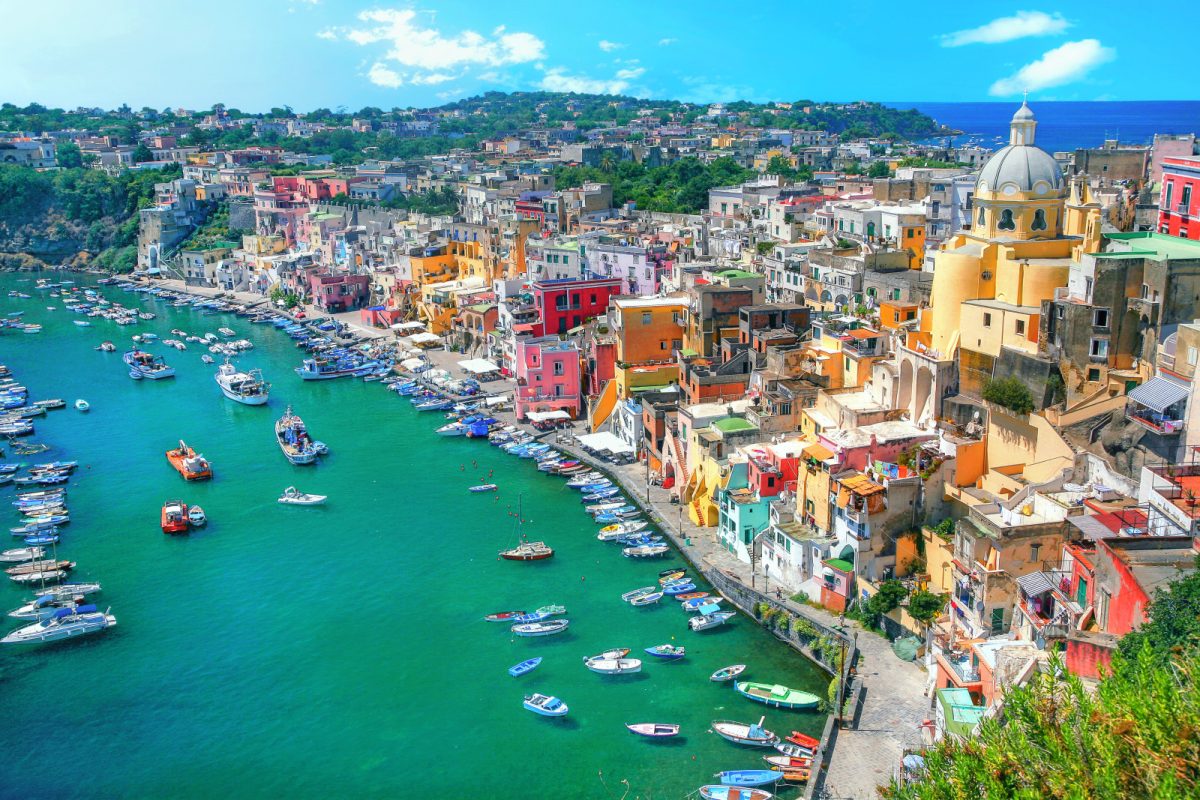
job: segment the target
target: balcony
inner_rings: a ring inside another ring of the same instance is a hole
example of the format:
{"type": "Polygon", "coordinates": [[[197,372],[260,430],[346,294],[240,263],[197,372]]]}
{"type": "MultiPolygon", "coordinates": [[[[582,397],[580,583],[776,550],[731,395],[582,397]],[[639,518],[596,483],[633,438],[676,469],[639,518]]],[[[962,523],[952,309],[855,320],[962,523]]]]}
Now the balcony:
{"type": "Polygon", "coordinates": [[[960,686],[979,683],[981,679],[978,667],[973,665],[969,653],[951,653],[938,655],[939,663],[943,665],[960,686]]]}
{"type": "Polygon", "coordinates": [[[1177,418],[1180,414],[1176,412],[1158,413],[1149,408],[1136,403],[1128,403],[1126,409],[1127,417],[1140,426],[1156,434],[1166,436],[1177,436],[1181,434],[1186,426],[1184,420],[1177,418]]]}

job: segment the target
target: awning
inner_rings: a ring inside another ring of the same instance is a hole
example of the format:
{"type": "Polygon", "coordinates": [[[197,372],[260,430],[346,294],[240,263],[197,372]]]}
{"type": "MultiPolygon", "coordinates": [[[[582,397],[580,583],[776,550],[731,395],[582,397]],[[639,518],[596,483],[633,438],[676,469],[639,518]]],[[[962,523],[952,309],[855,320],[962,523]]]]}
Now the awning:
{"type": "Polygon", "coordinates": [[[564,410],[557,410],[548,412],[528,412],[526,416],[531,421],[536,423],[571,420],[570,414],[564,410]]]}
{"type": "Polygon", "coordinates": [[[434,334],[426,332],[420,332],[409,337],[411,342],[415,344],[436,343],[440,342],[441,338],[434,334]]]}
{"type": "Polygon", "coordinates": [[[458,364],[463,370],[475,374],[485,374],[499,372],[500,368],[492,362],[486,359],[470,359],[472,360],[459,361],[458,364]]]}
{"type": "Polygon", "coordinates": [[[1034,572],[1017,578],[1018,585],[1027,596],[1032,597],[1053,590],[1055,587],[1049,576],[1043,572],[1034,572]]]}
{"type": "Polygon", "coordinates": [[[406,322],[396,323],[390,326],[391,330],[402,331],[423,331],[426,327],[424,323],[417,321],[406,322]]]}
{"type": "Polygon", "coordinates": [[[835,454],[820,443],[814,443],[809,445],[802,450],[802,455],[820,462],[823,462],[835,456],[835,454]]]}
{"type": "Polygon", "coordinates": [[[599,432],[601,433],[586,434],[577,437],[579,442],[584,448],[595,451],[606,450],[615,454],[621,454],[626,453],[631,454],[635,452],[634,448],[610,432],[599,432]]]}
{"type": "Polygon", "coordinates": [[[417,358],[410,358],[401,362],[401,366],[406,369],[411,371],[415,371],[423,367],[427,367],[429,365],[423,359],[417,358]]]}
{"type": "Polygon", "coordinates": [[[1162,377],[1156,376],[1129,392],[1128,397],[1135,402],[1149,408],[1158,413],[1163,413],[1167,408],[1184,399],[1188,396],[1188,389],[1173,381],[1162,377]]]}

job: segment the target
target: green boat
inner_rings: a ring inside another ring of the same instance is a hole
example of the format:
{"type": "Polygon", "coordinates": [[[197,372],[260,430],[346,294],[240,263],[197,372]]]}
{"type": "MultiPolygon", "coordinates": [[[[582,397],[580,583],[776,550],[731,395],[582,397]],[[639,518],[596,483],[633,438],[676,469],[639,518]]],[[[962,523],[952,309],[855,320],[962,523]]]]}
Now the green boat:
{"type": "Polygon", "coordinates": [[[774,707],[788,709],[812,709],[818,706],[820,699],[817,695],[779,685],[749,682],[735,682],[734,687],[737,692],[750,699],[774,707]]]}

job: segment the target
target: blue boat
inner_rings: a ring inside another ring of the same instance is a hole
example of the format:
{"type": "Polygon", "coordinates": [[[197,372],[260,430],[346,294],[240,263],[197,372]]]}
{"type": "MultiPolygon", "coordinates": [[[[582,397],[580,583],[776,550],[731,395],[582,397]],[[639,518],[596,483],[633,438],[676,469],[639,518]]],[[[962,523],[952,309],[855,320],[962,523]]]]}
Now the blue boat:
{"type": "Polygon", "coordinates": [[[610,480],[605,479],[605,480],[573,487],[579,490],[585,494],[596,492],[614,486],[610,480]]]}
{"type": "Polygon", "coordinates": [[[523,661],[508,669],[509,676],[517,677],[532,671],[542,662],[543,657],[538,657],[523,661]]]}
{"type": "Polygon", "coordinates": [[[675,584],[663,587],[664,594],[671,596],[682,594],[696,590],[696,584],[689,582],[685,583],[675,584]]]}
{"type": "Polygon", "coordinates": [[[514,617],[509,621],[516,624],[524,624],[540,622],[550,617],[550,614],[538,612],[533,612],[520,615],[514,617]]]}
{"type": "Polygon", "coordinates": [[[686,653],[686,649],[681,646],[675,646],[668,644],[663,644],[648,648],[645,648],[645,652],[656,657],[666,660],[678,660],[684,657],[686,653]]]}
{"type": "Polygon", "coordinates": [[[611,488],[583,495],[580,501],[585,503],[606,500],[615,496],[621,491],[616,487],[611,488]]]}
{"type": "Polygon", "coordinates": [[[684,611],[689,612],[697,611],[703,606],[711,604],[719,609],[718,604],[722,598],[714,598],[707,595],[707,593],[702,593],[706,596],[693,598],[684,601],[680,604],[684,611]]]}
{"type": "Polygon", "coordinates": [[[60,539],[59,535],[52,533],[45,533],[24,537],[24,543],[30,545],[44,545],[57,543],[60,539]]]}
{"type": "Polygon", "coordinates": [[[773,770],[728,770],[716,774],[715,777],[719,778],[722,784],[728,786],[753,787],[766,785],[777,782],[783,777],[784,772],[773,770]]]}

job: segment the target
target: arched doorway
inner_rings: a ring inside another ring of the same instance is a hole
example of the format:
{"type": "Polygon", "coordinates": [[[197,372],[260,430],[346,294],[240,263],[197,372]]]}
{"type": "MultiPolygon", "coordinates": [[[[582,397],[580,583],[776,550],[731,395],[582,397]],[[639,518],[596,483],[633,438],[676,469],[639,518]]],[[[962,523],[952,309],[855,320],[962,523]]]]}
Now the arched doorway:
{"type": "MultiPolygon", "coordinates": [[[[906,358],[901,360],[897,402],[896,407],[900,409],[908,409],[912,398],[914,375],[914,371],[911,359],[906,358]]],[[[913,415],[910,412],[910,419],[913,415]]]]}
{"type": "MultiPolygon", "coordinates": [[[[926,407],[929,401],[933,386],[933,372],[926,366],[922,366],[917,369],[915,384],[915,400],[913,411],[912,422],[918,422],[926,416],[926,407]]],[[[930,409],[929,417],[934,416],[935,411],[930,409]]]]}

